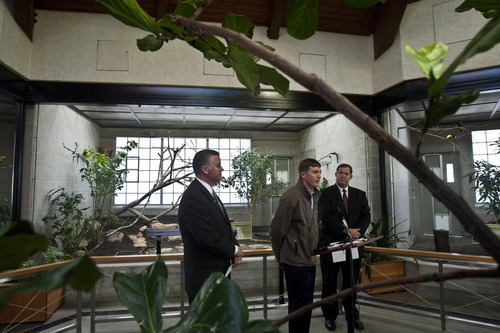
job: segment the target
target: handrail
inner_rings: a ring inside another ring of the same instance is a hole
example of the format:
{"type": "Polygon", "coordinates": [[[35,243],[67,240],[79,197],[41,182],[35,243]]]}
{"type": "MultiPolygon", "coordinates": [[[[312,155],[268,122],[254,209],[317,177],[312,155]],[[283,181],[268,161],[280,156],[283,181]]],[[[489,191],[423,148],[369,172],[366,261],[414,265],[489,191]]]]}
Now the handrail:
{"type": "Polygon", "coordinates": [[[444,259],[458,261],[470,261],[492,263],[496,263],[493,257],[489,256],[473,255],[454,253],[435,252],[431,251],[413,250],[402,249],[388,248],[379,247],[365,246],[365,251],[373,253],[407,256],[412,257],[426,257],[438,259],[444,259]]]}
{"type": "MultiPolygon", "coordinates": [[[[489,256],[461,254],[457,253],[448,253],[428,251],[377,247],[365,246],[365,252],[384,254],[414,257],[426,257],[458,261],[470,261],[490,263],[496,263],[493,257],[489,256]]],[[[0,279],[19,277],[43,272],[57,268],[71,261],[63,261],[61,262],[46,264],[37,266],[6,271],[0,273],[0,279]]],[[[131,256],[94,256],[90,258],[96,263],[111,262],[146,261],[154,261],[158,255],[135,255],[131,256]]],[[[242,251],[245,256],[252,256],[273,255],[273,251],[270,249],[255,249],[242,251]]],[[[180,260],[184,259],[184,253],[177,254],[167,254],[161,255],[162,259],[167,260],[180,260]]]]}

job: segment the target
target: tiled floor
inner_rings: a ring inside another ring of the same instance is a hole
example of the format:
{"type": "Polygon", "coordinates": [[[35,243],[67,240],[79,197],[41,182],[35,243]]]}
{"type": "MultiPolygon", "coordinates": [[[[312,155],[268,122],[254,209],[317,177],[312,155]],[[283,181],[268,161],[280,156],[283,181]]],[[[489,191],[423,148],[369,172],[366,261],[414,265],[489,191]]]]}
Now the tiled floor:
{"type": "MultiPolygon", "coordinates": [[[[442,332],[440,318],[433,317],[406,313],[403,308],[384,309],[370,305],[362,305],[370,302],[363,302],[360,308],[361,318],[365,327],[362,333],[375,333],[398,332],[413,333],[442,332]]],[[[76,311],[74,305],[65,303],[47,322],[26,324],[0,325],[0,331],[5,333],[30,332],[48,333],[61,332],[63,328],[76,322],[74,317],[76,311]]],[[[96,322],[95,327],[95,332],[139,332],[139,327],[131,317],[124,311],[122,307],[115,304],[100,304],[97,308],[97,317],[98,321],[106,320],[112,318],[119,318],[128,320],[108,322],[96,322]]],[[[481,333],[496,332],[500,330],[499,326],[493,327],[479,326],[465,322],[458,322],[454,320],[446,320],[446,331],[455,333],[468,332],[481,333]]],[[[324,321],[320,309],[314,309],[310,332],[315,333],[329,332],[324,325],[324,321]]],[[[268,309],[268,319],[278,319],[287,315],[287,307],[268,309]]],[[[90,332],[90,316],[87,309],[83,309],[82,332],[90,332]]],[[[336,332],[347,332],[347,324],[342,315],[336,321],[337,327],[336,332]]],[[[163,328],[171,327],[179,320],[178,316],[165,318],[163,328]]],[[[260,319],[264,316],[262,311],[250,312],[250,320],[260,319]]],[[[288,325],[286,324],[280,327],[280,332],[288,332],[288,325]]],[[[76,332],[76,328],[71,328],[68,332],[76,332]]]]}

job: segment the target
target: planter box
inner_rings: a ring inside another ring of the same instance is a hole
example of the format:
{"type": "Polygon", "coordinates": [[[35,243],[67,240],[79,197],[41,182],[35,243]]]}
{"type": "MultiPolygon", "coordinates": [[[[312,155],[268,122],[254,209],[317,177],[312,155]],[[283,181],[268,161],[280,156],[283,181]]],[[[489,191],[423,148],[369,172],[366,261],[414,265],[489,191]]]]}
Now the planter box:
{"type": "MultiPolygon", "coordinates": [[[[40,291],[25,293],[18,293],[9,301],[7,305],[0,309],[0,324],[16,323],[23,322],[38,322],[47,320],[64,302],[64,287],[48,292],[40,291]]],[[[0,290],[10,286],[13,284],[1,284],[0,290]]]]}
{"type": "MultiPolygon", "coordinates": [[[[403,278],[405,275],[404,264],[405,266],[405,261],[401,260],[391,260],[387,261],[377,262],[371,264],[371,278],[369,279],[366,273],[366,265],[363,266],[361,281],[362,283],[375,282],[382,281],[390,279],[396,279],[403,278]]],[[[369,294],[376,294],[399,291],[404,290],[404,286],[397,285],[395,286],[391,286],[375,288],[366,290],[369,294]]]]}

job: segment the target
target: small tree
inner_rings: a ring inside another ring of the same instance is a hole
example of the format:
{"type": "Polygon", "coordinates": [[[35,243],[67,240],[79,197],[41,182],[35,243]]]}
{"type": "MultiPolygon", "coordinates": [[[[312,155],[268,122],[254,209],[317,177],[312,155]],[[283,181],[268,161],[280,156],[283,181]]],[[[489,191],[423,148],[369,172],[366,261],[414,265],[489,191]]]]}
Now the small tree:
{"type": "Polygon", "coordinates": [[[250,216],[250,222],[252,223],[258,204],[264,199],[278,194],[279,190],[285,187],[285,183],[283,180],[276,178],[273,172],[276,161],[273,153],[266,155],[261,155],[253,148],[243,152],[234,158],[232,162],[233,172],[231,176],[222,178],[221,185],[224,189],[231,187],[235,189],[239,197],[246,201],[247,208],[250,216]]]}

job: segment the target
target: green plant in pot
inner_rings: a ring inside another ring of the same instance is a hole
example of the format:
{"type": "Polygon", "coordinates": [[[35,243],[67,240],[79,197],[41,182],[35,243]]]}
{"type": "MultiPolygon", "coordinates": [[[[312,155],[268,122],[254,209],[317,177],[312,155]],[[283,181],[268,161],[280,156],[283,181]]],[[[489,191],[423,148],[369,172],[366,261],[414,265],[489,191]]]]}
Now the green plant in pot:
{"type": "MultiPolygon", "coordinates": [[[[365,252],[364,262],[361,268],[362,272],[360,275],[363,283],[370,281],[372,282],[380,280],[387,277],[392,278],[397,275],[403,278],[404,274],[404,262],[401,261],[391,262],[391,258],[387,255],[369,252],[365,252]],[[377,277],[372,277],[372,268],[378,273],[379,273],[377,277]],[[385,265],[389,271],[381,273],[381,272],[384,268],[385,265]]],[[[402,236],[407,233],[404,231],[397,232],[397,228],[402,222],[397,224],[392,227],[389,226],[389,216],[385,215],[375,222],[371,222],[371,229],[366,235],[367,239],[384,236],[368,245],[373,247],[396,248],[398,243],[405,241],[406,236],[402,236]]],[[[383,292],[400,290],[402,287],[396,286],[390,289],[383,289],[383,292]]],[[[372,289],[367,291],[375,293],[378,291],[372,289]]]]}

